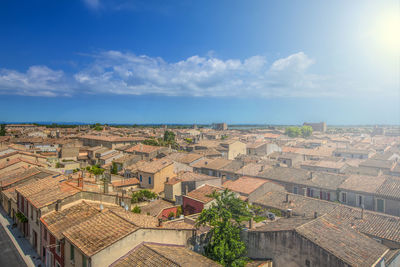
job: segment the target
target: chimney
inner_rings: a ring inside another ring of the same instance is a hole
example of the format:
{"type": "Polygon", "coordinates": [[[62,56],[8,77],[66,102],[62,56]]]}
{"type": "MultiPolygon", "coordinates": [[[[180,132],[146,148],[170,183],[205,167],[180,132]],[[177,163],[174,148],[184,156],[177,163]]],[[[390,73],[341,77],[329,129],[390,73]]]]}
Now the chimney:
{"type": "Polygon", "coordinates": [[[292,217],[292,209],[287,209],[286,212],[286,217],[288,218],[292,217]]]}
{"type": "Polygon", "coordinates": [[[162,225],[162,219],[160,218],[158,218],[158,227],[161,227],[162,225]]]}
{"type": "Polygon", "coordinates": [[[170,182],[169,181],[169,177],[166,178],[166,183],[170,182]]]}
{"type": "Polygon", "coordinates": [[[318,212],[314,212],[314,218],[318,218],[318,212]]]}
{"type": "Polygon", "coordinates": [[[364,213],[364,205],[361,205],[361,221],[363,219],[364,213]]]}
{"type": "Polygon", "coordinates": [[[289,194],[286,194],[286,198],[285,202],[288,203],[289,201],[289,194]]]}
{"type": "Polygon", "coordinates": [[[61,208],[61,200],[59,200],[61,199],[57,200],[55,208],[56,211],[59,211],[61,208]]]}
{"type": "Polygon", "coordinates": [[[78,180],[78,187],[83,189],[83,177],[79,177],[78,180]]]}

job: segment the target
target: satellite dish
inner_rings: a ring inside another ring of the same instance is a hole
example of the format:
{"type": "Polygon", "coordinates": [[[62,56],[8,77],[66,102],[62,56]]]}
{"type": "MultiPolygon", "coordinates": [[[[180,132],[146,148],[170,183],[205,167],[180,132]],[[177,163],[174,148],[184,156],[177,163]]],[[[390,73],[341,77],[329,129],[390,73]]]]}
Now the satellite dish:
{"type": "Polygon", "coordinates": [[[125,204],[124,201],[121,201],[121,205],[122,207],[126,205],[125,204]]]}
{"type": "Polygon", "coordinates": [[[125,209],[127,212],[129,208],[127,204],[125,205],[125,209]]]}
{"type": "Polygon", "coordinates": [[[100,204],[100,210],[103,210],[104,209],[103,204],[100,204]]]}

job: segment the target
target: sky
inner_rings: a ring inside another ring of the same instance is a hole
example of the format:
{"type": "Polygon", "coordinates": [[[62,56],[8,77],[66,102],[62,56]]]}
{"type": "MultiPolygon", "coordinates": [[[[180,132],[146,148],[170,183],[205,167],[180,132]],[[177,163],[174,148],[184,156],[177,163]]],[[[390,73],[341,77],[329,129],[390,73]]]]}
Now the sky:
{"type": "Polygon", "coordinates": [[[31,1],[0,1],[0,122],[34,122],[38,121],[104,123],[208,123],[215,122],[277,124],[300,124],[306,121],[311,122],[326,121],[328,125],[359,124],[400,124],[400,2],[396,0],[279,1],[265,0],[240,1],[236,0],[169,0],[85,0],[31,1]]]}

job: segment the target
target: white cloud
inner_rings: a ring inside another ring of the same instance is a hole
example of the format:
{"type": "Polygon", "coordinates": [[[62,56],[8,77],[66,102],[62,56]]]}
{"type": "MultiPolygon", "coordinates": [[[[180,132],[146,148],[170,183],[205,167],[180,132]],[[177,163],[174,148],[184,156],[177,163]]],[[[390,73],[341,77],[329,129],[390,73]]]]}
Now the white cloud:
{"type": "Polygon", "coordinates": [[[154,94],[172,96],[240,97],[306,97],[335,96],[350,92],[349,87],[343,87],[345,82],[337,81],[332,78],[315,74],[310,72],[310,66],[316,62],[302,52],[296,53],[269,63],[264,56],[254,56],[243,60],[235,59],[221,59],[216,57],[211,53],[205,57],[195,55],[183,60],[175,62],[167,62],[161,58],[116,51],[106,51],[92,55],[91,63],[75,73],[67,74],[60,70],[53,70],[45,66],[32,66],[25,72],[6,69],[0,70],[0,94],[11,94],[51,96],[60,96],[82,94],[106,94],[135,95],[154,94]]]}
{"type": "Polygon", "coordinates": [[[244,60],[232,59],[222,60],[211,55],[207,57],[193,56],[181,61],[169,63],[160,58],[154,58],[146,56],[139,56],[129,53],[123,53],[119,51],[107,51],[94,56],[95,60],[89,67],[74,75],[77,82],[89,92],[98,93],[135,94],[133,95],[150,94],[200,96],[261,96],[265,97],[272,96],[282,96],[301,95],[301,92],[296,92],[292,89],[307,90],[316,90],[318,86],[316,82],[319,76],[307,74],[307,68],[315,62],[302,52],[290,56],[276,61],[269,66],[265,57],[261,56],[254,56],[244,60]]]}
{"type": "Polygon", "coordinates": [[[44,66],[32,66],[24,73],[13,70],[5,69],[0,69],[0,93],[7,94],[15,94],[35,96],[46,96],[67,95],[69,94],[68,85],[65,81],[65,77],[64,72],[60,70],[56,71],[44,66]]]}

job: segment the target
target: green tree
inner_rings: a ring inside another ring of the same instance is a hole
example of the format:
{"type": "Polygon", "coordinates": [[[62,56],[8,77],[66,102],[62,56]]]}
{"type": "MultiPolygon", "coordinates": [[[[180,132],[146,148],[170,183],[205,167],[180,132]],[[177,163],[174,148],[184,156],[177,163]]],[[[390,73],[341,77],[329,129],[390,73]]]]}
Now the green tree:
{"type": "Polygon", "coordinates": [[[5,136],[6,134],[6,125],[5,124],[1,124],[0,129],[0,136],[5,136]]]}
{"type": "Polygon", "coordinates": [[[140,214],[141,212],[141,208],[140,207],[136,205],[132,210],[133,214],[134,213],[140,214]]]}
{"type": "Polygon", "coordinates": [[[117,165],[114,161],[112,164],[111,170],[111,174],[118,174],[118,170],[117,165]]]}
{"type": "Polygon", "coordinates": [[[93,165],[88,171],[93,174],[95,175],[99,175],[103,174],[105,170],[99,166],[97,165],[93,165]]]}
{"type": "Polygon", "coordinates": [[[245,244],[240,238],[240,233],[243,227],[242,223],[253,218],[253,213],[247,203],[236,197],[234,193],[228,190],[225,190],[221,193],[214,192],[211,196],[216,200],[211,206],[211,207],[202,211],[197,221],[197,226],[206,225],[212,227],[208,234],[209,243],[205,246],[205,256],[225,266],[244,266],[248,260],[245,256],[246,254],[246,248],[245,244]]]}
{"type": "Polygon", "coordinates": [[[311,126],[302,126],[301,129],[301,133],[302,137],[308,137],[312,135],[313,130],[311,126]]]}
{"type": "Polygon", "coordinates": [[[157,198],[158,195],[155,193],[149,190],[145,189],[138,191],[132,193],[132,196],[131,203],[136,203],[148,200],[157,198]]]}
{"type": "Polygon", "coordinates": [[[175,217],[175,214],[172,210],[168,215],[168,219],[171,219],[175,217]]]}
{"type": "Polygon", "coordinates": [[[164,134],[164,139],[163,137],[164,142],[169,143],[167,144],[171,144],[175,143],[175,133],[171,131],[165,131],[164,134]]]}
{"type": "Polygon", "coordinates": [[[290,137],[297,137],[301,135],[301,129],[298,127],[287,127],[285,130],[285,134],[289,136],[290,137]]]}

